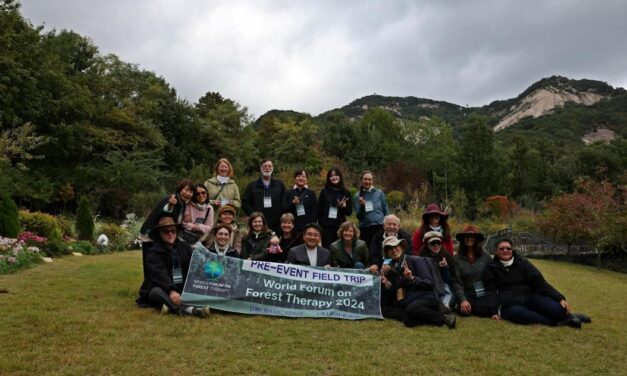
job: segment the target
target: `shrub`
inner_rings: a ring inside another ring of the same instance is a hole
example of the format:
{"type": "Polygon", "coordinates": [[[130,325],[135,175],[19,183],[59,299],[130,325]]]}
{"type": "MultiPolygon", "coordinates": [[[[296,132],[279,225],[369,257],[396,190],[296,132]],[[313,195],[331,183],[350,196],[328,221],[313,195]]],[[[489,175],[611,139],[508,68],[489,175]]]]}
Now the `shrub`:
{"type": "Polygon", "coordinates": [[[79,252],[86,255],[97,254],[102,252],[90,242],[88,241],[82,240],[78,240],[80,241],[73,242],[69,247],[70,250],[77,252],[79,252]]]}
{"type": "Polygon", "coordinates": [[[93,241],[94,237],[94,230],[95,226],[91,209],[89,199],[84,195],[80,200],[75,225],[78,239],[83,240],[93,241]]]}
{"type": "Polygon", "coordinates": [[[109,240],[109,249],[116,251],[120,251],[124,250],[128,248],[128,244],[131,240],[130,233],[124,228],[114,223],[99,223],[97,233],[106,235],[109,240]]]}
{"type": "Polygon", "coordinates": [[[404,207],[406,196],[404,192],[398,191],[395,190],[388,193],[386,196],[387,201],[389,206],[394,209],[397,210],[403,207],[404,207]]]}
{"type": "Polygon", "coordinates": [[[64,242],[65,241],[54,239],[56,240],[50,240],[42,246],[41,250],[46,256],[51,257],[57,257],[65,255],[69,255],[72,251],[68,243],[64,242]]]}
{"type": "Polygon", "coordinates": [[[19,213],[20,221],[23,229],[45,237],[52,240],[60,240],[62,237],[62,231],[55,216],[40,212],[30,212],[22,209],[19,213]]]}
{"type": "Polygon", "coordinates": [[[0,199],[0,235],[10,238],[16,238],[20,231],[20,225],[19,220],[18,209],[15,203],[9,196],[5,194],[0,199]]]}
{"type": "Polygon", "coordinates": [[[27,246],[21,241],[16,239],[0,237],[0,274],[10,273],[37,263],[42,261],[39,253],[39,247],[27,246]]]}
{"type": "Polygon", "coordinates": [[[57,215],[56,219],[64,237],[74,237],[75,235],[73,227],[73,221],[67,218],[62,217],[57,215]]]}

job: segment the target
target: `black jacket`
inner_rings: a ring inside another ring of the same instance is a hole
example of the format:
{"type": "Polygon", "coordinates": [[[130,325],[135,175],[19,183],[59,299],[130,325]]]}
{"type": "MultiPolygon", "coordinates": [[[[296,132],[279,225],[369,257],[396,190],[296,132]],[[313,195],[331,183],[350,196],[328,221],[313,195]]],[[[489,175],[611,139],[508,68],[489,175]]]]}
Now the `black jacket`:
{"type": "Polygon", "coordinates": [[[403,268],[399,267],[397,272],[394,261],[392,265],[392,270],[385,275],[392,284],[390,291],[395,291],[400,288],[404,288],[406,292],[406,299],[397,303],[403,306],[408,304],[415,300],[420,300],[425,302],[425,304],[437,304],[436,282],[433,275],[434,271],[430,266],[431,261],[427,258],[416,256],[405,256],[405,261],[408,267],[412,272],[414,278],[410,280],[403,278],[402,273],[403,268]]]}
{"type": "MultiPolygon", "coordinates": [[[[159,220],[165,213],[163,209],[168,202],[171,196],[166,196],[155,206],[142,225],[140,229],[140,234],[148,235],[151,229],[157,225],[159,220]]],[[[178,202],[174,206],[171,213],[166,214],[174,217],[175,222],[180,223],[179,218],[185,211],[186,206],[185,202],[184,202],[177,193],[176,197],[178,202]]]]}
{"type": "Polygon", "coordinates": [[[300,189],[296,188],[286,191],[283,197],[282,206],[284,212],[289,212],[294,216],[295,220],[294,226],[296,231],[302,231],[305,225],[309,223],[313,223],[317,221],[317,200],[315,192],[307,188],[300,189]],[[298,214],[296,205],[292,203],[295,196],[300,196],[300,202],[304,205],[305,214],[300,216],[298,214]]]}
{"type": "MultiPolygon", "coordinates": [[[[384,237],[385,229],[382,229],[373,236],[372,241],[370,247],[370,264],[372,265],[376,264],[380,269],[383,261],[383,253],[382,244],[384,237]]],[[[404,253],[408,255],[412,253],[412,242],[411,235],[405,231],[401,229],[398,230],[397,237],[399,239],[405,239],[406,243],[406,248],[404,253]]]]}
{"type": "Polygon", "coordinates": [[[325,187],[321,191],[318,199],[317,218],[320,225],[324,227],[338,227],[347,220],[345,219],[352,214],[352,202],[350,194],[347,190],[342,191],[325,187]],[[338,208],[338,213],[337,218],[333,219],[329,218],[329,211],[331,207],[337,207],[337,202],[343,198],[347,198],[346,207],[342,208],[338,208]]]}
{"type": "Polygon", "coordinates": [[[528,300],[532,294],[539,294],[553,299],[559,301],[566,298],[548,283],[537,268],[530,263],[527,259],[514,252],[513,254],[514,260],[513,264],[506,268],[495,255],[493,260],[485,269],[483,278],[486,291],[491,298],[491,308],[493,313],[497,313],[497,305],[509,306],[516,305],[526,305],[528,300]]]}
{"type": "Polygon", "coordinates": [[[265,188],[261,178],[260,178],[249,183],[242,198],[242,208],[248,217],[254,212],[259,212],[263,213],[268,223],[268,226],[276,232],[280,226],[280,217],[283,212],[282,207],[282,200],[285,193],[285,187],[282,181],[277,179],[271,178],[269,186],[267,190],[265,188]],[[264,208],[264,196],[269,194],[272,204],[272,208],[264,208]]]}
{"type": "Polygon", "coordinates": [[[192,249],[190,245],[177,239],[171,249],[160,241],[155,241],[151,247],[145,254],[146,259],[145,264],[145,278],[140,288],[138,303],[148,303],[148,293],[155,287],[160,287],[164,292],[168,293],[173,290],[181,293],[182,288],[176,289],[173,280],[173,251],[178,252],[180,265],[184,283],[188,273],[192,253],[192,249]]]}
{"type": "Polygon", "coordinates": [[[253,232],[249,232],[249,234],[243,238],[242,243],[241,259],[248,259],[249,257],[253,260],[259,260],[268,261],[268,254],[267,250],[271,236],[271,233],[265,232],[260,233],[256,236],[253,232]]]}

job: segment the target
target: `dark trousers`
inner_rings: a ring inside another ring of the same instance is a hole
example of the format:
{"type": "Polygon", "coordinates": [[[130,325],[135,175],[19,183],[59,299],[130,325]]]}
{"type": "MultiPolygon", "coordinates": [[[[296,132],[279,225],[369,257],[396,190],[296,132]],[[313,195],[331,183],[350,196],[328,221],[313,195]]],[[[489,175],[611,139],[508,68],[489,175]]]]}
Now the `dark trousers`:
{"type": "Polygon", "coordinates": [[[380,225],[374,225],[362,227],[362,226],[359,227],[360,233],[360,238],[364,241],[365,241],[369,249],[370,249],[374,235],[379,231],[383,229],[383,225],[382,224],[380,225]]]}
{"type": "Polygon", "coordinates": [[[492,315],[491,305],[489,304],[488,297],[484,296],[479,298],[471,296],[467,296],[468,301],[471,305],[471,311],[470,315],[465,315],[459,311],[460,314],[464,316],[468,316],[491,317],[492,315]]]}
{"type": "Polygon", "coordinates": [[[512,322],[525,325],[530,324],[538,324],[554,326],[560,321],[566,319],[568,315],[566,309],[553,299],[540,295],[534,294],[527,300],[526,305],[501,306],[501,317],[512,322]]]}
{"type": "Polygon", "coordinates": [[[338,240],[337,232],[340,226],[336,226],[326,227],[327,226],[323,227],[322,239],[322,243],[323,247],[329,249],[330,245],[337,240],[338,240]]]}
{"type": "Polygon", "coordinates": [[[382,315],[386,318],[393,319],[404,322],[405,326],[410,327],[414,327],[420,325],[429,325],[442,326],[445,322],[444,314],[441,312],[437,303],[416,299],[403,308],[396,306],[386,306],[382,307],[382,315]]]}
{"type": "Polygon", "coordinates": [[[167,293],[159,287],[155,287],[150,290],[148,297],[150,305],[156,308],[161,308],[165,304],[169,309],[169,313],[180,314],[186,306],[182,305],[178,306],[174,304],[167,293]]]}

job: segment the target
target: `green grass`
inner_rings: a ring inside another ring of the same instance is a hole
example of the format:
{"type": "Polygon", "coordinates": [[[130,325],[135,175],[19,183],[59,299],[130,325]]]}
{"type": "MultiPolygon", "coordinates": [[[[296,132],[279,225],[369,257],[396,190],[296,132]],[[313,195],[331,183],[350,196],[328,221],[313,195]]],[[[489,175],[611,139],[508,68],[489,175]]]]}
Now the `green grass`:
{"type": "Polygon", "coordinates": [[[540,375],[562,374],[575,375],[606,375],[627,373],[625,362],[626,344],[627,275],[572,264],[533,260],[551,283],[564,293],[575,310],[590,314],[594,321],[580,330],[534,326],[527,327],[477,318],[458,318],[458,329],[423,327],[407,329],[400,322],[371,320],[354,322],[330,319],[293,319],[220,313],[216,312],[207,320],[158,315],[156,311],[135,309],[134,301],[141,278],[141,254],[136,251],[88,257],[67,257],[14,274],[0,276],[0,287],[9,290],[9,294],[0,294],[0,375],[63,374],[160,374],[164,375],[221,374],[335,375],[356,374],[453,374],[468,375],[517,374],[540,375]]]}

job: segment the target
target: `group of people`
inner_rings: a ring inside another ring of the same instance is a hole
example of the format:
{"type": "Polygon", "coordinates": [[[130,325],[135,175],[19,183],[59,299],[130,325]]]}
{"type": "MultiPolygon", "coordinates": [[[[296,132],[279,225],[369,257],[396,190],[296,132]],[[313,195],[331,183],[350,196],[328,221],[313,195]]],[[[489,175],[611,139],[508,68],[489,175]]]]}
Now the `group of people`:
{"type": "Polygon", "coordinates": [[[324,187],[318,195],[308,187],[308,172],[302,169],[295,171],[293,189],[286,190],[283,181],[273,178],[273,162],[265,159],[260,165],[261,177],[249,183],[241,199],[237,184],[232,180],[233,168],[227,159],[220,159],[215,167],[215,176],[200,185],[186,179],[178,183],[176,193],[162,199],[148,216],[141,228],[144,276],[137,304],[160,308],[163,313],[189,314],[205,318],[209,312],[208,307],[186,307],[179,302],[191,257],[192,246],[200,242],[212,253],[246,259],[324,267],[364,269],[381,276],[381,309],[384,317],[403,321],[406,326],[432,325],[456,327],[456,314],[504,319],[521,324],[566,325],[576,327],[591,320],[587,315],[572,313],[564,296],[551,286],[531,263],[513,250],[512,241],[505,239],[498,241],[493,258],[481,248],[484,237],[475,226],[469,225],[456,235],[459,246],[455,254],[452,234],[448,224],[448,214],[435,203],[426,207],[421,225],[412,235],[401,228],[400,218],[389,212],[384,192],[374,187],[374,175],[368,171],[361,173],[359,191],[352,196],[345,187],[342,173],[337,167],[328,170],[324,187]],[[241,208],[246,213],[248,232],[244,235],[235,222],[241,208]],[[358,225],[347,219],[354,211],[358,220],[358,225]]]}

